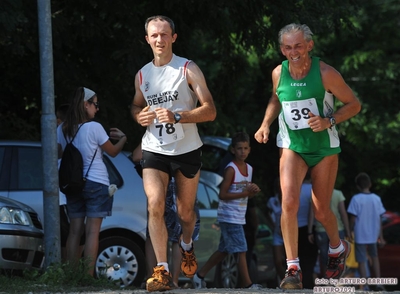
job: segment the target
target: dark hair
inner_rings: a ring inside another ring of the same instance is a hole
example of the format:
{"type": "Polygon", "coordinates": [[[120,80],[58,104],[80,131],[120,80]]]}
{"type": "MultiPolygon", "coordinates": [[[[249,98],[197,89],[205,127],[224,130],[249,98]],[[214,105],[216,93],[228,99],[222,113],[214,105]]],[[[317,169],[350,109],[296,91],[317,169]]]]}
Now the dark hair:
{"type": "Polygon", "coordinates": [[[157,15],[149,17],[148,17],[145,22],[145,35],[149,34],[148,33],[148,25],[150,21],[157,20],[164,21],[168,22],[170,26],[172,31],[172,35],[176,34],[175,33],[175,25],[173,21],[168,17],[161,15],[157,15]]]}
{"type": "Polygon", "coordinates": [[[370,178],[368,174],[364,172],[363,172],[361,173],[360,173],[356,176],[355,181],[356,185],[361,189],[366,189],[370,188],[371,184],[371,182],[370,178]]]}
{"type": "Polygon", "coordinates": [[[248,134],[243,132],[236,132],[232,137],[232,141],[231,146],[234,147],[235,147],[237,143],[242,142],[248,142],[250,145],[250,139],[248,134]]]}
{"type": "Polygon", "coordinates": [[[57,108],[56,113],[57,118],[61,120],[61,121],[65,121],[67,112],[69,108],[69,104],[62,104],[57,108]]]}
{"type": "Polygon", "coordinates": [[[73,137],[78,129],[79,124],[83,123],[89,119],[87,112],[85,111],[84,100],[84,91],[83,87],[78,87],[75,91],[74,95],[71,97],[68,110],[66,116],[62,129],[64,134],[69,137],[73,137]]]}

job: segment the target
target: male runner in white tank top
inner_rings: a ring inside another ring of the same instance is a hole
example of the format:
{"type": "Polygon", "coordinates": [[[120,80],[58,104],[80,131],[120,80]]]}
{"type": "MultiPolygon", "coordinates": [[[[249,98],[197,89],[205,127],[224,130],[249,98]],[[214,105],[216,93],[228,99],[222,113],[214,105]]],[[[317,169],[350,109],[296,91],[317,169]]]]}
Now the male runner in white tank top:
{"type": "Polygon", "coordinates": [[[143,160],[142,159],[144,188],[148,199],[148,210],[149,216],[148,227],[157,260],[157,265],[151,278],[147,280],[146,287],[148,291],[162,291],[174,288],[167,261],[167,232],[164,219],[165,200],[168,184],[171,177],[175,178],[177,189],[177,212],[180,218],[183,233],[179,243],[182,254],[181,271],[187,277],[193,277],[197,269],[197,262],[194,252],[192,237],[196,220],[194,209],[201,164],[201,149],[202,143],[198,133],[196,123],[212,121],[216,118],[216,111],[212,96],[208,88],[203,74],[199,67],[193,62],[173,54],[172,47],[177,38],[173,21],[167,17],[158,15],[150,17],[145,22],[145,38],[153,51],[154,59],[140,70],[135,76],[135,95],[133,99],[131,111],[134,119],[142,126],[147,128],[142,140],[143,160]]]}

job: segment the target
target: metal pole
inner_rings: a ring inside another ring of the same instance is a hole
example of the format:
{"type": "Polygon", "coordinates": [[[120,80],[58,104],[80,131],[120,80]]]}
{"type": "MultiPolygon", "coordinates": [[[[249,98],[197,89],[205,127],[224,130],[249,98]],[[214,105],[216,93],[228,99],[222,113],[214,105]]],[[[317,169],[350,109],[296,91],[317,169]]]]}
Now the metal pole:
{"type": "Polygon", "coordinates": [[[60,239],[59,189],[58,182],[58,166],[57,161],[58,157],[57,150],[56,123],[54,97],[53,53],[52,50],[52,38],[51,9],[50,0],[37,0],[38,8],[38,16],[39,38],[40,60],[41,89],[42,105],[42,115],[41,120],[43,171],[44,178],[43,191],[43,201],[45,240],[44,239],[45,249],[45,268],[53,263],[60,263],[61,258],[60,239]]]}

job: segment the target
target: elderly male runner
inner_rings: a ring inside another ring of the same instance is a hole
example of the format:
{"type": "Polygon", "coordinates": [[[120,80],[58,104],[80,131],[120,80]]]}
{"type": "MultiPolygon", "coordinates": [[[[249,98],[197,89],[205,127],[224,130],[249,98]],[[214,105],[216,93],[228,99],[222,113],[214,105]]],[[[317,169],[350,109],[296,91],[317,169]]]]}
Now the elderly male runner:
{"type": "Polygon", "coordinates": [[[277,138],[277,146],[281,148],[280,167],[280,180],[282,195],[282,206],[281,225],[287,259],[287,270],[285,276],[280,285],[282,289],[302,289],[302,277],[298,255],[298,236],[297,213],[299,206],[300,187],[306,174],[310,168],[312,187],[312,200],[316,218],[324,227],[329,237],[329,258],[325,277],[336,279],[343,274],[345,267],[345,261],[350,251],[348,242],[339,238],[337,223],[335,216],[330,208],[330,202],[336,178],[338,167],[338,154],[341,150],[336,125],[356,115],[361,109],[360,103],[349,86],[345,82],[339,72],[318,58],[309,55],[314,46],[311,29],[307,25],[289,24],[281,29],[279,33],[280,52],[288,59],[275,68],[272,73],[273,91],[267,107],[263,121],[259,129],[255,134],[255,139],[260,143],[267,143],[271,124],[279,116],[279,132],[277,138]],[[335,111],[334,101],[334,96],[344,105],[335,111]]]}

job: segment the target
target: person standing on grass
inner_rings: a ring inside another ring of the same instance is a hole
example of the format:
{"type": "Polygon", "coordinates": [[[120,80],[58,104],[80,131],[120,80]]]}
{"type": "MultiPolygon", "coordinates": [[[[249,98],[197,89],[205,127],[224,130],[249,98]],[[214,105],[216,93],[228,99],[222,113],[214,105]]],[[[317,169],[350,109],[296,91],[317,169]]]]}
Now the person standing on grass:
{"type": "Polygon", "coordinates": [[[98,251],[100,230],[103,219],[112,214],[113,197],[110,197],[108,189],[110,184],[107,169],[103,161],[103,151],[114,158],[121,151],[128,138],[118,128],[111,128],[109,137],[102,125],[92,120],[99,109],[98,95],[93,91],[84,87],[78,87],[71,99],[65,120],[57,129],[58,154],[60,159],[67,144],[74,138],[72,143],[81,153],[83,160],[83,177],[87,172],[87,178],[82,192],[75,194],[67,194],[67,209],[70,222],[69,232],[66,247],[67,261],[77,267],[82,256],[80,245],[80,240],[85,231],[85,244],[83,256],[88,265],[88,274],[94,276],[94,269],[98,251]],[[117,141],[114,145],[109,139],[117,141]]]}
{"type": "MultiPolygon", "coordinates": [[[[61,248],[61,258],[62,262],[67,262],[67,254],[66,247],[70,226],[70,221],[68,216],[66,195],[59,190],[60,226],[61,248]]],[[[67,111],[69,107],[69,104],[63,104],[58,107],[56,111],[57,127],[63,122],[64,122],[66,117],[67,111]]],[[[83,253],[85,241],[85,234],[83,233],[80,240],[79,246],[80,246],[79,250],[83,253]]],[[[60,167],[61,159],[58,159],[58,168],[60,167]]]]}

